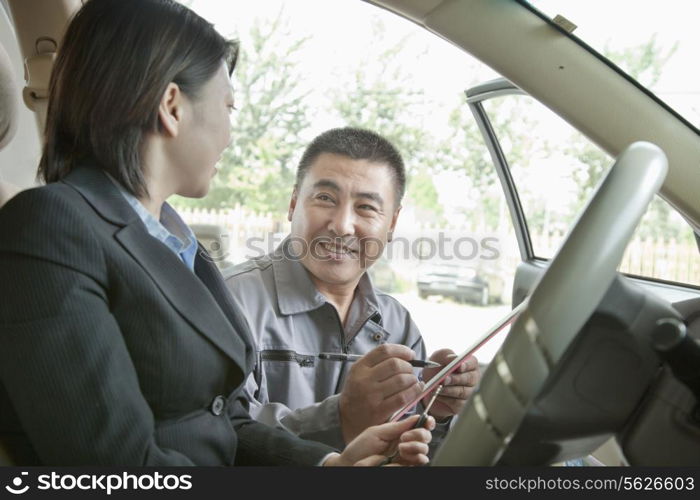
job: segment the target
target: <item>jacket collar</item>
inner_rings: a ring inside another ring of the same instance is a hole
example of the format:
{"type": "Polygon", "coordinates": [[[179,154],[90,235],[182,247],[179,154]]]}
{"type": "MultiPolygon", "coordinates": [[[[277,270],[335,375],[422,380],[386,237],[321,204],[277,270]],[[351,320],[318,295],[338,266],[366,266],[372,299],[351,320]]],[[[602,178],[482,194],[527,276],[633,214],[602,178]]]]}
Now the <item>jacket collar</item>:
{"type": "Polygon", "coordinates": [[[187,268],[177,255],[149,233],[141,220],[109,178],[98,168],[83,166],[77,168],[62,181],[79,192],[102,218],[120,227],[113,237],[140,265],[155,283],[169,302],[187,322],[242,367],[246,367],[246,354],[249,349],[249,329],[238,319],[243,316],[226,296],[218,296],[227,293],[216,282],[218,270],[212,268],[213,264],[204,250],[200,247],[195,263],[196,274],[187,268]]]}
{"type": "Polygon", "coordinates": [[[62,181],[77,190],[101,217],[112,223],[123,227],[140,219],[121,194],[118,189],[102,170],[88,164],[84,164],[77,167],[62,181]]]}
{"type": "Polygon", "coordinates": [[[302,313],[317,309],[326,303],[326,298],[317,290],[304,266],[296,259],[286,257],[282,249],[285,243],[284,241],[271,256],[272,261],[273,273],[276,289],[278,306],[281,314],[290,315],[302,313]]]}

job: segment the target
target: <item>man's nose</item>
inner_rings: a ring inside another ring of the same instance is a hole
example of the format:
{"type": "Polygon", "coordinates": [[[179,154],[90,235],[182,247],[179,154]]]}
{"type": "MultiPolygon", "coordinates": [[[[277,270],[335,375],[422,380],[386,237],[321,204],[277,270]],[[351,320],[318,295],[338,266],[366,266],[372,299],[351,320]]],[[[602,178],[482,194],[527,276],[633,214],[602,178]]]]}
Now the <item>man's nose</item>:
{"type": "Polygon", "coordinates": [[[330,221],[328,230],[338,236],[354,235],[355,219],[355,214],[353,208],[350,206],[341,205],[334,211],[330,221]]]}

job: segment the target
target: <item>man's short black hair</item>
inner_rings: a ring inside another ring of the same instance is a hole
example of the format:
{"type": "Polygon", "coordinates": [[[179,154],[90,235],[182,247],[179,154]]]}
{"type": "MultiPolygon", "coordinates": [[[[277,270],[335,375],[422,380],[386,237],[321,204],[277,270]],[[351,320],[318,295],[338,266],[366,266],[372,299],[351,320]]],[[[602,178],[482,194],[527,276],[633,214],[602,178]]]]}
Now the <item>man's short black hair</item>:
{"type": "Polygon", "coordinates": [[[398,206],[405,192],[406,177],[404,163],[400,153],[393,144],[377,133],[370,130],[350,127],[330,129],[316,137],[304,151],[297,170],[296,181],[296,186],[300,187],[309,168],[321,154],[326,153],[341,155],[356,160],[366,160],[373,163],[379,163],[387,165],[392,172],[395,183],[396,206],[398,206]]]}

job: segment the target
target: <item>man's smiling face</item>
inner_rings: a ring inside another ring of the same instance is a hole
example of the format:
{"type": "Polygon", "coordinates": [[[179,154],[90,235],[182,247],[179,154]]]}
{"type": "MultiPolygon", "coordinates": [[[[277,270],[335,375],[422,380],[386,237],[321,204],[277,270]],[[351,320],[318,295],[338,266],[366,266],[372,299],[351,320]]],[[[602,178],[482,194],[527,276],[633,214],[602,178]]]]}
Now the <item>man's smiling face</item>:
{"type": "Polygon", "coordinates": [[[356,285],[362,275],[381,255],[390,234],[394,229],[400,208],[396,201],[395,181],[392,170],[388,165],[364,160],[356,160],[342,155],[323,153],[310,165],[301,185],[296,187],[290,205],[291,236],[296,249],[303,249],[301,261],[317,284],[340,285],[356,285]]]}

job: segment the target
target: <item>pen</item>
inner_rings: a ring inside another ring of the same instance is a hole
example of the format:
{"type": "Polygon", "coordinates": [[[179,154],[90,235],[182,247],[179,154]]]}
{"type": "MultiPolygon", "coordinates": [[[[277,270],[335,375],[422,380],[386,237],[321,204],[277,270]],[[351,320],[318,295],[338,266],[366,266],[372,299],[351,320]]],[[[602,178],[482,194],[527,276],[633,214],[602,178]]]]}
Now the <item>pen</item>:
{"type": "MultiPolygon", "coordinates": [[[[335,353],[319,353],[317,358],[321,359],[333,361],[355,361],[359,360],[363,356],[357,354],[335,353]]],[[[414,360],[416,359],[408,361],[411,366],[424,368],[425,367],[440,367],[440,364],[432,361],[426,360],[414,360]]]]}
{"type": "Polygon", "coordinates": [[[436,390],[426,406],[425,407],[418,421],[413,428],[422,428],[425,424],[428,417],[428,413],[437,398],[443,389],[443,385],[440,385],[436,390]]]}

